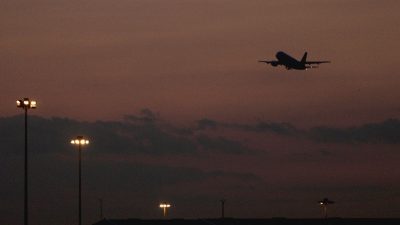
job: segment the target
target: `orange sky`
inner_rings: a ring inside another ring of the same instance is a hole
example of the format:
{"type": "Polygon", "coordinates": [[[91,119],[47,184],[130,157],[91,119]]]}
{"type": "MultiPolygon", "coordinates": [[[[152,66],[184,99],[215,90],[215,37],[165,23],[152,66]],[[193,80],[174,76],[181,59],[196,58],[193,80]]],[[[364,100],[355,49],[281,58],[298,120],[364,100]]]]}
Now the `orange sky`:
{"type": "Polygon", "coordinates": [[[0,115],[16,115],[16,109],[12,105],[15,99],[25,96],[36,98],[40,105],[36,113],[45,116],[65,116],[85,120],[116,119],[143,108],[150,108],[173,120],[190,120],[202,117],[248,121],[257,118],[292,122],[302,125],[329,123],[357,123],[397,116],[399,109],[396,105],[400,92],[397,88],[400,80],[397,75],[399,60],[398,54],[400,33],[399,3],[395,1],[376,2],[372,1],[195,1],[82,1],[6,1],[1,8],[0,64],[1,80],[0,115]],[[289,71],[257,63],[258,59],[273,59],[277,50],[283,50],[299,59],[304,51],[309,51],[309,60],[331,60],[332,64],[322,65],[319,69],[308,71],[289,71]]]}

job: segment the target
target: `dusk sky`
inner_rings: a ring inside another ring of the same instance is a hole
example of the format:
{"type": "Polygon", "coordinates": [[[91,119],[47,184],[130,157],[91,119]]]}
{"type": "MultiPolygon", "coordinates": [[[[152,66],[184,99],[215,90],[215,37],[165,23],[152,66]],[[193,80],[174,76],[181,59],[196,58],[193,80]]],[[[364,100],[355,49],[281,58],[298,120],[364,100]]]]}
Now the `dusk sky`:
{"type": "Polygon", "coordinates": [[[104,213],[107,218],[160,218],[163,212],[157,207],[160,201],[169,201],[173,206],[170,211],[171,218],[214,218],[220,216],[219,199],[226,198],[226,216],[239,218],[300,217],[320,217],[323,213],[316,202],[326,197],[338,202],[329,209],[332,217],[400,217],[400,104],[400,65],[400,1],[394,0],[167,0],[36,0],[3,0],[0,9],[0,164],[0,224],[23,224],[23,111],[15,106],[15,100],[28,96],[38,101],[38,108],[29,112],[29,191],[30,225],[64,225],[77,223],[78,154],[75,148],[69,144],[70,138],[83,134],[92,142],[83,152],[83,225],[90,225],[99,219],[99,197],[104,200],[104,213]],[[294,71],[257,62],[260,60],[274,60],[277,51],[284,51],[299,60],[306,50],[309,60],[330,60],[331,64],[323,64],[317,69],[294,71]]]}

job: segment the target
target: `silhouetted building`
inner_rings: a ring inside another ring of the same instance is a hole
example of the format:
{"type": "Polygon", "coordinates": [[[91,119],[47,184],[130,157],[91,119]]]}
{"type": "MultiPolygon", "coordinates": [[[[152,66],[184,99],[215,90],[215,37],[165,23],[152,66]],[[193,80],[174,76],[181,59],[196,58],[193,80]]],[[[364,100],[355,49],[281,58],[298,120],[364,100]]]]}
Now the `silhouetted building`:
{"type": "Polygon", "coordinates": [[[131,219],[105,219],[98,222],[92,225],[400,225],[400,219],[343,219],[339,218],[325,219],[287,219],[283,218],[261,219],[240,219],[227,218],[223,219],[182,219],[160,220],[153,220],[131,219]]]}

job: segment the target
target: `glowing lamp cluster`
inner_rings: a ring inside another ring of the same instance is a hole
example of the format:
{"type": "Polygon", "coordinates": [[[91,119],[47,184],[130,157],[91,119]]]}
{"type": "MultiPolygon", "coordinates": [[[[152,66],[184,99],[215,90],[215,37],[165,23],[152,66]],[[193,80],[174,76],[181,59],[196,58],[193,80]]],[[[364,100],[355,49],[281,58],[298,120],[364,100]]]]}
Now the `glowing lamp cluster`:
{"type": "Polygon", "coordinates": [[[25,98],[21,100],[17,100],[16,103],[18,108],[31,109],[31,108],[33,109],[37,107],[37,102],[34,100],[30,100],[29,98],[25,98]]]}
{"type": "Polygon", "coordinates": [[[169,208],[172,206],[170,204],[166,203],[162,203],[158,206],[160,206],[160,208],[169,208]]]}
{"type": "Polygon", "coordinates": [[[167,209],[171,207],[172,206],[168,203],[160,203],[159,207],[163,209],[163,216],[166,217],[167,215],[167,209]]]}
{"type": "Polygon", "coordinates": [[[78,138],[71,140],[71,144],[78,145],[87,145],[89,144],[89,140],[85,139],[82,137],[78,137],[78,138]]]}

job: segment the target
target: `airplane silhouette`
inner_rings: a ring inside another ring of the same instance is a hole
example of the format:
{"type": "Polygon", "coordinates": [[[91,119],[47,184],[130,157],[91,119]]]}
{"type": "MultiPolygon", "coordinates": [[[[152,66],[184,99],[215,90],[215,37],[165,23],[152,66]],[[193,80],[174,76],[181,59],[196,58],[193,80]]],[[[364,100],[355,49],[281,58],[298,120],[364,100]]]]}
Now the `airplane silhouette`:
{"type": "Polygon", "coordinates": [[[282,51],[278,51],[276,55],[277,61],[275,60],[270,61],[264,60],[260,60],[259,62],[270,64],[275,67],[279,65],[285,66],[287,70],[295,69],[296,70],[306,70],[310,68],[318,68],[317,66],[313,66],[311,65],[316,64],[318,65],[324,63],[330,63],[330,61],[307,61],[307,52],[305,52],[301,60],[299,61],[282,51]]]}

